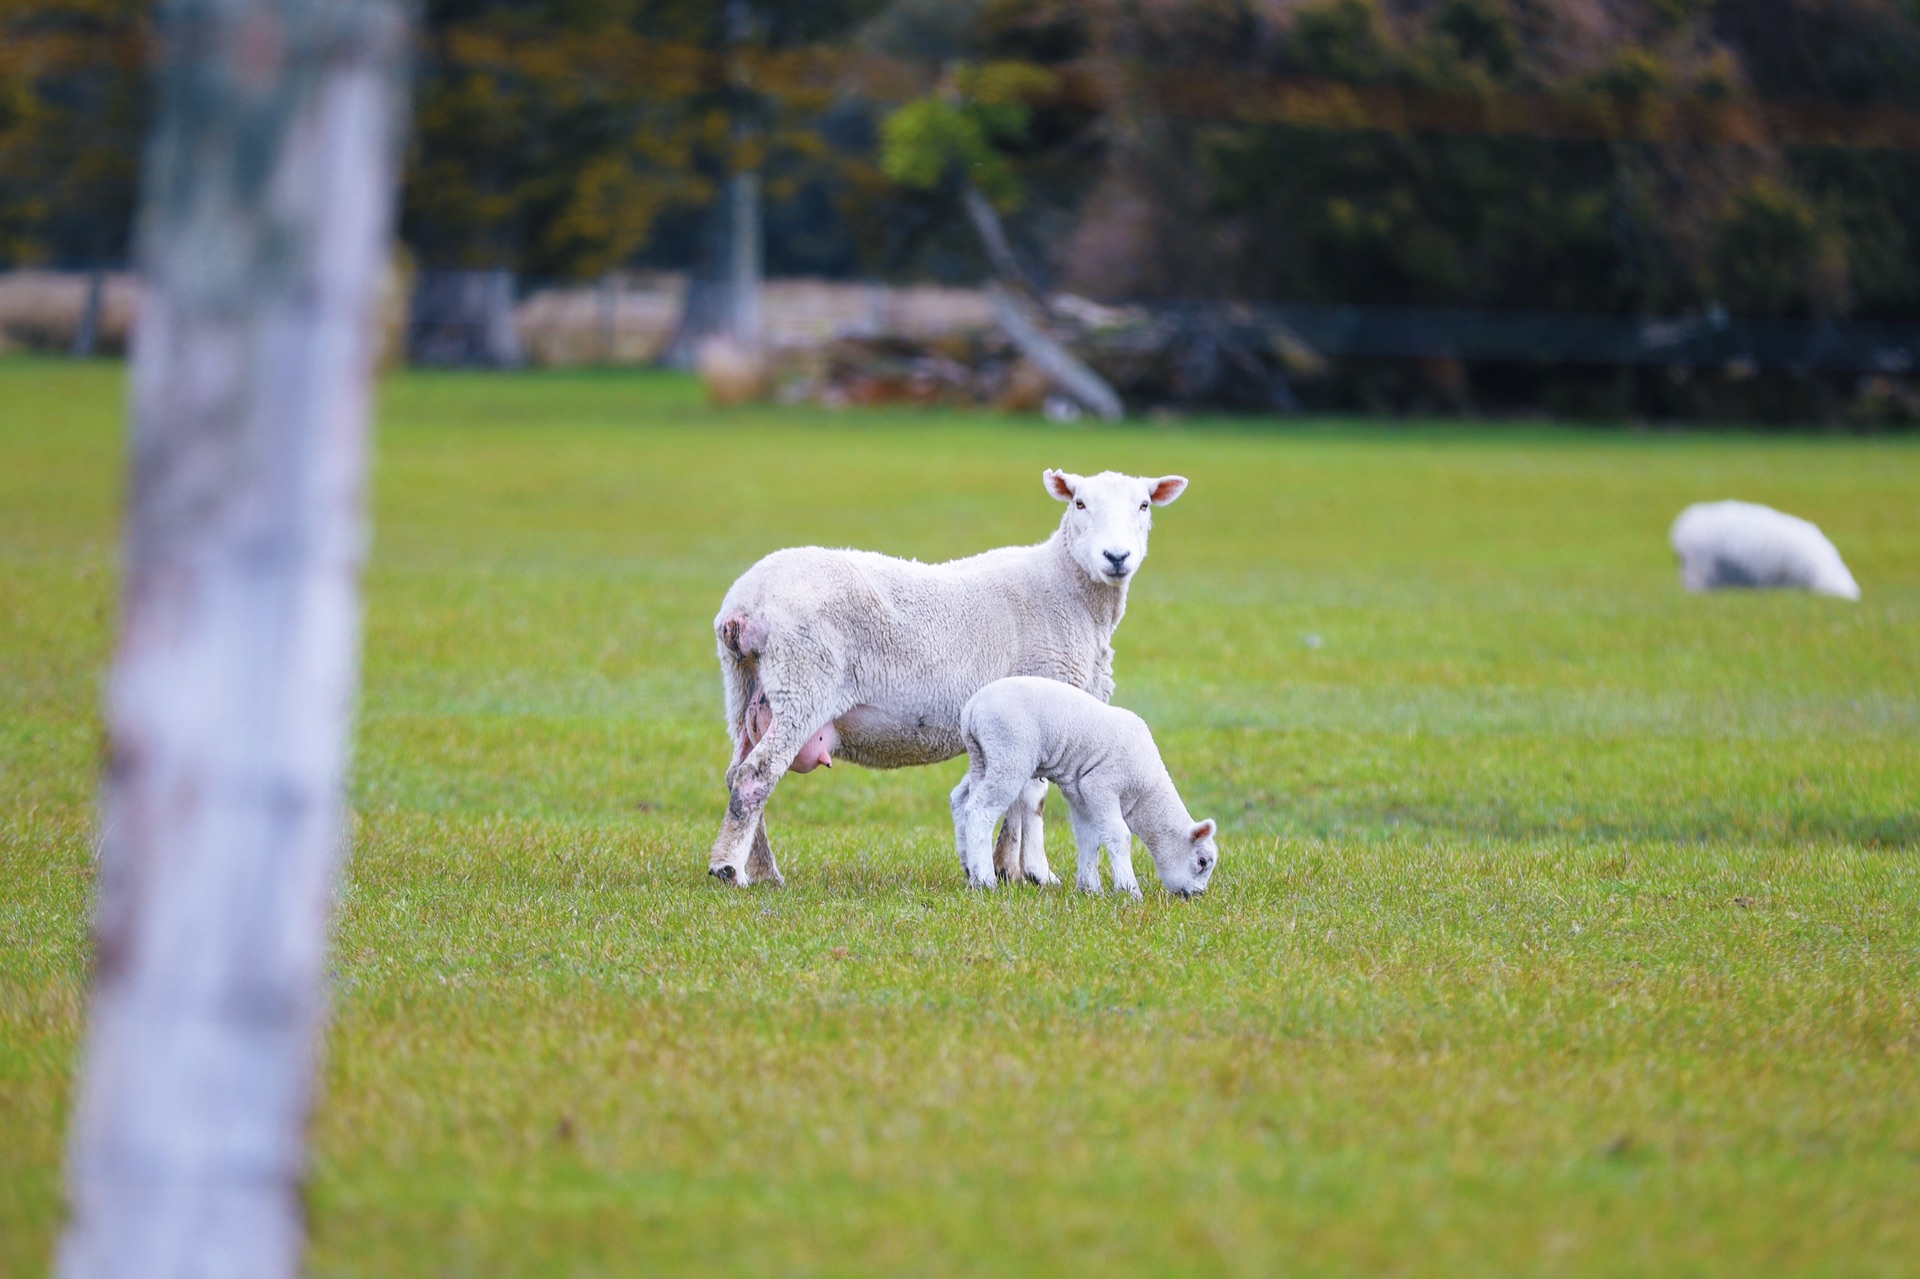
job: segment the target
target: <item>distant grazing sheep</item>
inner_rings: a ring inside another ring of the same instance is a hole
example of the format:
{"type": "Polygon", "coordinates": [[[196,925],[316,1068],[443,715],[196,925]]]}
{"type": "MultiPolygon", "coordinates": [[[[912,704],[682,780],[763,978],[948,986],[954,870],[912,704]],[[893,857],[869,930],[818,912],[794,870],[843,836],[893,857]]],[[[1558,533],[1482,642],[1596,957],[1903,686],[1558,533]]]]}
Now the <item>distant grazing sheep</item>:
{"type": "MultiPolygon", "coordinates": [[[[1048,494],[1068,505],[1057,532],[1039,545],[1008,547],[933,566],[867,552],[806,547],[774,552],[751,567],[729,590],[714,621],[734,760],[727,773],[729,804],[710,857],[710,874],[737,884],[780,879],[761,817],[780,777],[846,759],[878,769],[937,763],[962,753],[959,713],[970,696],[999,677],[1029,674],[1067,683],[1105,701],[1113,694],[1111,637],[1124,614],[1128,586],[1146,556],[1152,507],[1173,502],[1188,485],[1183,477],[1140,478],[1108,472],[1088,478],[1049,469],[1043,477],[1048,494]]],[[[1000,873],[1055,884],[1044,857],[1040,814],[1047,782],[1026,785],[996,852],[1000,873]]]]}
{"type": "Polygon", "coordinates": [[[695,368],[711,402],[717,406],[730,406],[768,399],[771,389],[769,364],[763,352],[721,335],[707,339],[698,346],[695,368]]]}
{"type": "Polygon", "coordinates": [[[1681,578],[1686,590],[1698,592],[1729,588],[1798,588],[1849,599],[1859,599],[1860,589],[1831,541],[1813,523],[1762,505],[1737,500],[1691,505],[1675,519],[1669,539],[1681,563],[1681,578]]]}
{"type": "Polygon", "coordinates": [[[961,735],[970,758],[970,770],[951,794],[958,851],[970,885],[991,888],[995,882],[989,847],[994,821],[1013,807],[1031,780],[1041,777],[1058,785],[1067,801],[1078,850],[1076,884],[1083,892],[1100,893],[1099,852],[1105,845],[1116,891],[1142,896],[1132,865],[1132,837],[1137,834],[1152,855],[1160,880],[1168,890],[1184,898],[1204,891],[1218,860],[1214,820],[1194,821],[1171,779],[1146,724],[1137,714],[1110,706],[1081,691],[1052,680],[1020,676],[993,681],[967,701],[960,715],[961,735]]]}

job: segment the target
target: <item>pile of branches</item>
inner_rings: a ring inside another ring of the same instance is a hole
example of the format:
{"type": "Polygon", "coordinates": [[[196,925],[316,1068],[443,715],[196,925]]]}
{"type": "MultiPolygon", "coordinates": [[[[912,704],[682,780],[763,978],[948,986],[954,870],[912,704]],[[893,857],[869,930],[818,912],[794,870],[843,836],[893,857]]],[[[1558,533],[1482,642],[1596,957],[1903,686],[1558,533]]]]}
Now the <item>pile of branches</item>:
{"type": "Polygon", "coordinates": [[[1035,394],[1017,351],[997,330],[930,339],[896,336],[840,336],[796,359],[788,371],[780,398],[789,402],[811,402],[833,407],[905,404],[924,406],[991,406],[1015,411],[1038,409],[1044,400],[1044,386],[1035,394]]]}
{"type": "MultiPolygon", "coordinates": [[[[1055,298],[1045,321],[1049,335],[1108,383],[1133,413],[1163,408],[1289,412],[1300,407],[1293,383],[1322,375],[1326,362],[1289,327],[1250,309],[1225,305],[1192,305],[1170,308],[1107,308],[1072,298],[1055,298]]],[[[1020,412],[1044,410],[1054,417],[1076,417],[1085,409],[1000,329],[936,338],[842,336],[809,353],[790,369],[782,399],[836,406],[900,404],[992,407],[1020,412]]]]}

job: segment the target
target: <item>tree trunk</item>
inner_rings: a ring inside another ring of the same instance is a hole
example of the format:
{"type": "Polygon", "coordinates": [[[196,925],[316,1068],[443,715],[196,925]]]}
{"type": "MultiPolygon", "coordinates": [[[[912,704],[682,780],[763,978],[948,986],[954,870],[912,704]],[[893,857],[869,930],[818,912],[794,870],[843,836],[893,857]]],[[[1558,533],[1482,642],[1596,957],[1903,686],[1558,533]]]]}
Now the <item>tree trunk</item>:
{"type": "Polygon", "coordinates": [[[999,325],[1020,352],[1035,364],[1060,391],[1082,407],[1108,420],[1120,420],[1124,415],[1123,403],[1110,384],[1043,329],[1029,313],[1027,304],[1011,291],[997,284],[989,284],[988,293],[999,325]]]}
{"type": "Polygon", "coordinates": [[[1013,255],[999,215],[985,195],[971,180],[963,184],[963,205],[986,254],[991,270],[1007,286],[1026,293],[1038,302],[1041,293],[1013,255]]]}
{"type": "Polygon", "coordinates": [[[1041,371],[1057,389],[1081,407],[1112,421],[1124,417],[1123,403],[1110,384],[1046,331],[1047,302],[1014,257],[1000,218],[985,194],[971,180],[963,183],[963,203],[998,282],[987,287],[998,324],[1019,351],[1041,371]]]}
{"type": "Polygon", "coordinates": [[[763,274],[762,194],[758,173],[740,171],[729,176],[709,217],[706,245],[689,282],[678,325],[663,362],[675,368],[693,368],[701,345],[711,338],[725,336],[748,349],[757,349],[762,338],[761,297],[763,274]]]}
{"type": "Polygon", "coordinates": [[[73,358],[89,358],[95,354],[104,296],[106,273],[104,267],[96,266],[89,273],[86,293],[82,313],[71,348],[73,358]]]}
{"type": "Polygon", "coordinates": [[[408,353],[411,362],[422,365],[452,367],[517,368],[526,362],[514,314],[514,276],[510,270],[500,268],[484,270],[422,270],[413,289],[409,318],[408,353]]]}
{"type": "Polygon", "coordinates": [[[744,348],[757,350],[762,340],[761,294],[763,271],[762,201],[760,175],[756,172],[740,172],[729,180],[728,202],[730,223],[728,335],[744,348]]]}
{"type": "Polygon", "coordinates": [[[141,254],[145,277],[132,378],[132,470],[118,641],[107,697],[110,758],[104,783],[96,966],[69,1149],[70,1222],[57,1258],[63,1277],[277,1279],[297,1272],[303,1229],[299,1190],[323,996],[326,926],[343,837],[343,776],[357,664],[367,418],[378,297],[390,239],[407,29],[403,0],[172,0],[165,11],[157,116],[146,167],[141,254]]]}

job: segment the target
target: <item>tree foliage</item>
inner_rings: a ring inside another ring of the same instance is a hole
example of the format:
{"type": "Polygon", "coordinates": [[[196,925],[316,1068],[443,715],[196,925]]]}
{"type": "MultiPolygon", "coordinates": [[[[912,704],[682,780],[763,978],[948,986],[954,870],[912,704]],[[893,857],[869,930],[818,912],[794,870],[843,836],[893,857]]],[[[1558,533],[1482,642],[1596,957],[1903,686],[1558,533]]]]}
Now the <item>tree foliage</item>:
{"type": "MultiPolygon", "coordinates": [[[[421,48],[402,230],[422,263],[584,277],[635,264],[685,265],[725,174],[750,167],[767,193],[771,269],[976,279],[979,251],[948,185],[965,175],[1000,209],[1022,258],[1061,286],[1108,297],[1210,297],[1664,313],[1709,309],[1778,316],[1920,317],[1920,8],[1908,0],[964,0],[755,0],[429,0],[421,48]]],[[[144,97],[147,9],[129,0],[0,0],[0,263],[121,257],[125,251],[144,97]]]]}
{"type": "Polygon", "coordinates": [[[1031,102],[1057,90],[1056,76],[1032,63],[1003,61],[976,66],[963,64],[955,69],[946,88],[908,103],[889,115],[882,128],[881,169],[894,181],[923,191],[937,188],[954,169],[962,173],[1004,213],[1018,206],[1022,196],[1019,178],[1001,147],[1027,141],[1032,120],[1031,102]]]}
{"type": "Polygon", "coordinates": [[[144,71],[151,42],[149,6],[134,0],[0,0],[0,263],[78,263],[123,257],[127,251],[147,91],[144,71]]]}

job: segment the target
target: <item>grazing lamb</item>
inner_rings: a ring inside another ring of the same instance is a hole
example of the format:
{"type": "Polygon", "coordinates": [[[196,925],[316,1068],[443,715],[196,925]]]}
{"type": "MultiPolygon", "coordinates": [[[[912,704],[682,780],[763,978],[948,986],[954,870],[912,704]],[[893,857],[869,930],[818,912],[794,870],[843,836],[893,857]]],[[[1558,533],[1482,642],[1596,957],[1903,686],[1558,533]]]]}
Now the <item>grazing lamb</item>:
{"type": "MultiPolygon", "coordinates": [[[[1043,476],[1048,493],[1068,505],[1057,532],[1039,545],[998,548],[969,558],[931,565],[867,552],[806,547],[778,551],[760,560],[731,586],[715,621],[733,755],[726,779],[730,800],[710,857],[710,874],[737,884],[766,880],[783,883],[765,833],[762,812],[781,776],[845,759],[879,769],[937,763],[961,754],[960,713],[968,698],[991,681],[1010,675],[1034,675],[1071,684],[1104,701],[1113,693],[1111,637],[1124,612],[1128,586],[1147,553],[1152,507],[1173,502],[1188,485],[1183,477],[1140,478],[1108,472],[1089,478],[1048,469],[1043,476]]],[[[1002,874],[1058,884],[1045,859],[1040,816],[1047,784],[1037,780],[1023,791],[995,853],[1002,874]]]]}
{"type": "Polygon", "coordinates": [[[1834,546],[1814,523],[1761,505],[1736,500],[1690,505],[1675,519],[1669,539],[1681,563],[1681,578],[1686,590],[1698,592],[1727,588],[1801,588],[1832,596],[1858,600],[1861,591],[1834,546]]]}
{"type": "Polygon", "coordinates": [[[961,731],[971,766],[950,797],[958,849],[970,885],[989,888],[996,882],[988,848],[994,821],[1013,806],[1032,779],[1045,779],[1058,785],[1068,804],[1078,850],[1076,885],[1085,892],[1100,893],[1099,851],[1106,846],[1115,889],[1138,898],[1142,894],[1132,867],[1132,837],[1137,833],[1152,855],[1162,885],[1182,898],[1204,892],[1218,859],[1213,819],[1195,822],[1173,784],[1146,723],[1134,713],[1107,705],[1084,692],[1052,680],[1018,676],[994,681],[970,698],[960,713],[961,731]]]}

